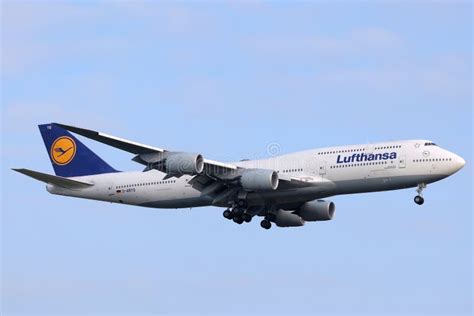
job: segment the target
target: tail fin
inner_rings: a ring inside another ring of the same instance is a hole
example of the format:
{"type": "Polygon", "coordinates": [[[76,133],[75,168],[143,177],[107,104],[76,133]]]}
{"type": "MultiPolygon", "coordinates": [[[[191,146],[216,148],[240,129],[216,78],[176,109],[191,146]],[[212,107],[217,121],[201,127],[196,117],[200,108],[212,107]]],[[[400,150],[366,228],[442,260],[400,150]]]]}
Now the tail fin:
{"type": "Polygon", "coordinates": [[[109,165],[66,130],[54,124],[41,124],[39,128],[56,175],[63,177],[69,177],[90,175],[118,172],[109,165]]]}

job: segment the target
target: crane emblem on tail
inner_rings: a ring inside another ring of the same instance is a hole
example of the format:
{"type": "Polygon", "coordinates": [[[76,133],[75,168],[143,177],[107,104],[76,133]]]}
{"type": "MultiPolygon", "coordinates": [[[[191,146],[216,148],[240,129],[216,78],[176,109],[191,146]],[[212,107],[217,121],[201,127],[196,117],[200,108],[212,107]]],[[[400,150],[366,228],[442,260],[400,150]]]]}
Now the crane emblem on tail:
{"type": "Polygon", "coordinates": [[[56,139],[51,147],[51,157],[53,162],[59,165],[65,165],[72,161],[75,155],[76,151],[76,145],[73,139],[69,137],[63,136],[56,139]]]}

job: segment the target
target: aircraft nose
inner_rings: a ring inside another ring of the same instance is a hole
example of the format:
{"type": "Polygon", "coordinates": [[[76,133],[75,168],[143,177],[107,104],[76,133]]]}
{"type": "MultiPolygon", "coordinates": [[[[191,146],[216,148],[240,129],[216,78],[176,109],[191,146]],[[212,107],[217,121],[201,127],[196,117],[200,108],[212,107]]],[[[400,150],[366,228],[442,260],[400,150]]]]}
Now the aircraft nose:
{"type": "Polygon", "coordinates": [[[464,167],[465,163],[465,160],[461,157],[457,155],[456,156],[456,162],[458,169],[458,170],[464,167]]]}
{"type": "Polygon", "coordinates": [[[465,164],[465,160],[461,157],[455,154],[454,153],[453,162],[454,172],[456,172],[463,168],[465,164]]]}

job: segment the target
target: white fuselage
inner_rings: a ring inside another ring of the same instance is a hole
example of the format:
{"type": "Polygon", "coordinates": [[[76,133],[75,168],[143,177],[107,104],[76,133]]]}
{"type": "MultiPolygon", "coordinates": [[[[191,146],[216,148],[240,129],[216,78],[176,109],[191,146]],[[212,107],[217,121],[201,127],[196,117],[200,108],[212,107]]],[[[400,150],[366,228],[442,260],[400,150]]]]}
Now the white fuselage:
{"type": "MultiPolygon", "coordinates": [[[[281,179],[296,180],[304,185],[298,188],[279,188],[273,191],[259,192],[249,192],[247,198],[250,204],[296,204],[334,195],[391,190],[414,187],[422,183],[426,184],[440,180],[458,171],[464,164],[464,159],[425,140],[411,140],[380,143],[376,144],[343,146],[315,149],[259,160],[240,161],[232,163],[238,167],[269,169],[277,171],[281,179]]],[[[156,170],[144,172],[121,172],[73,178],[93,183],[91,187],[74,190],[48,185],[47,189],[50,193],[118,203],[160,208],[184,208],[211,205],[213,199],[194,188],[188,182],[194,176],[186,176],[164,179],[166,174],[156,170]]]]}

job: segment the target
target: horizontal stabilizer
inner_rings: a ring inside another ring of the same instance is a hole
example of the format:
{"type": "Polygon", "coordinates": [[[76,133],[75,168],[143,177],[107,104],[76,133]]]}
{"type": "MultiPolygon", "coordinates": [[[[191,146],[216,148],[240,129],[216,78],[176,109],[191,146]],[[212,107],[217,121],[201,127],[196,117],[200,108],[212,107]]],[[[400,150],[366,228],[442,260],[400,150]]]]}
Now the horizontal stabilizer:
{"type": "Polygon", "coordinates": [[[78,189],[88,187],[94,185],[91,183],[74,180],[67,178],[57,176],[43,173],[27,169],[11,169],[13,170],[33,178],[40,181],[47,183],[70,189],[78,189]]]}

